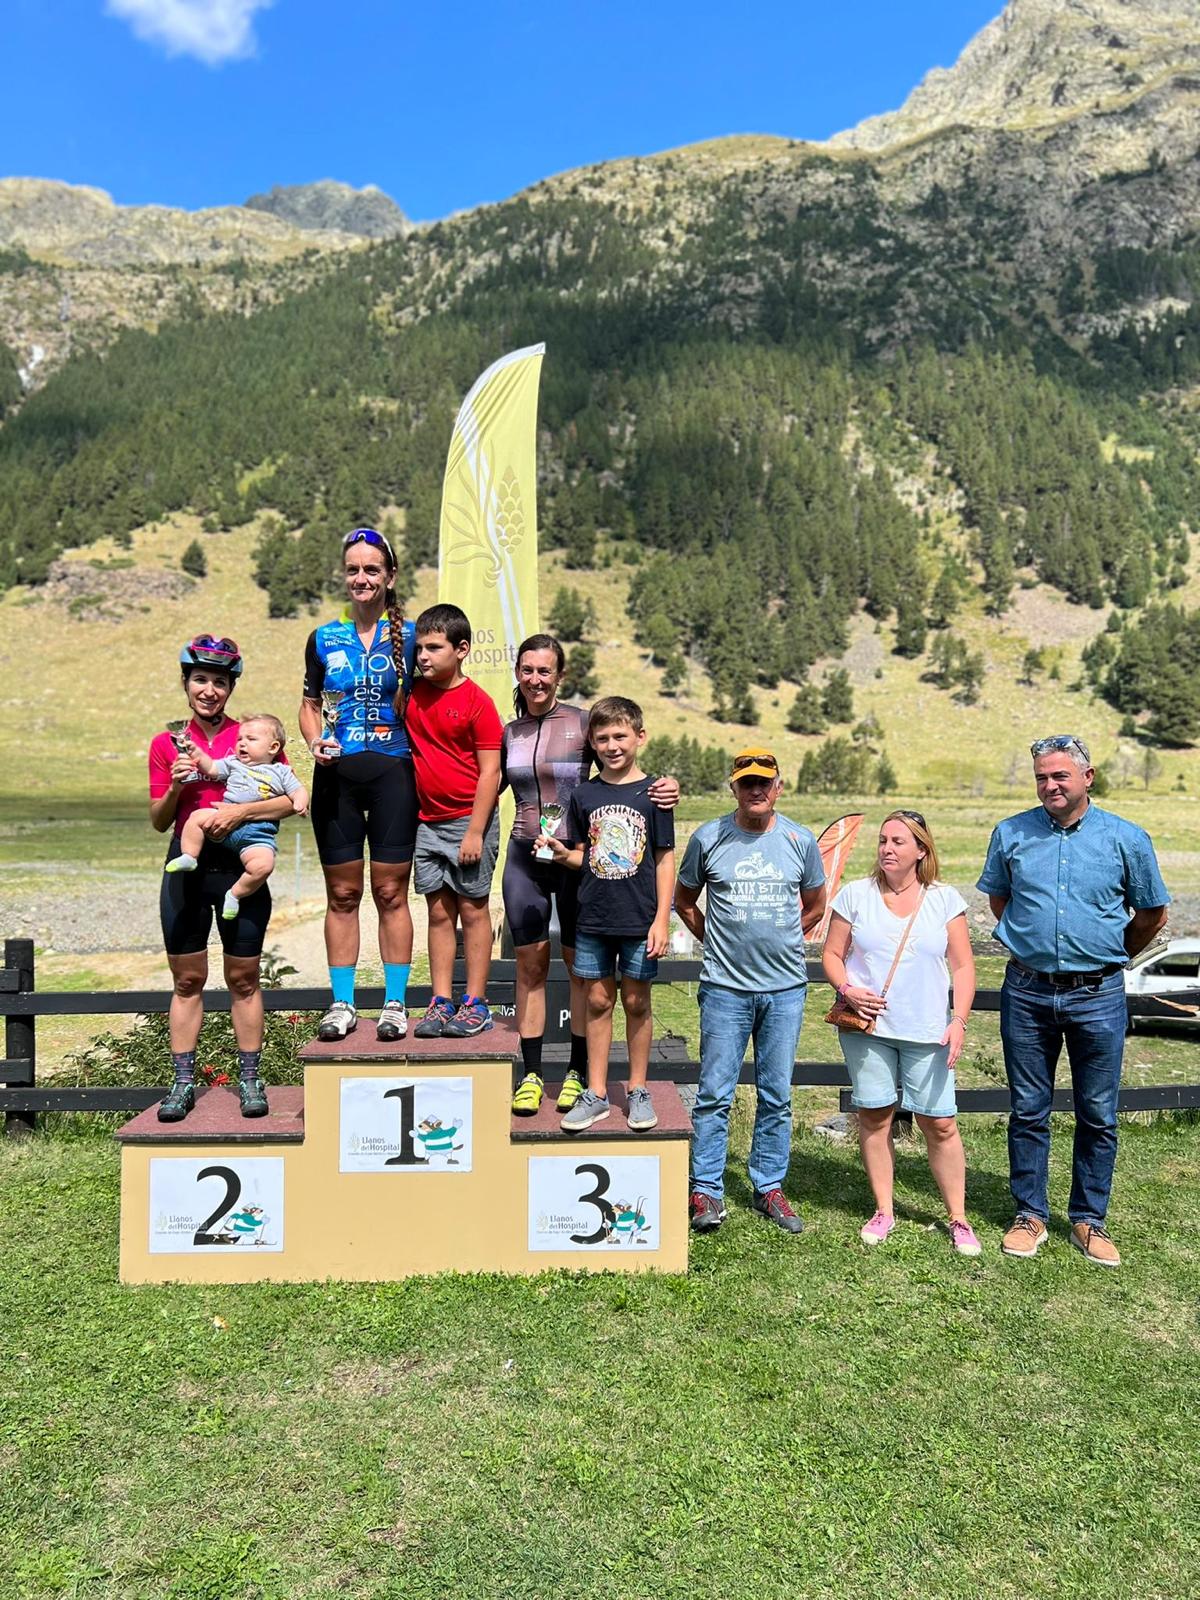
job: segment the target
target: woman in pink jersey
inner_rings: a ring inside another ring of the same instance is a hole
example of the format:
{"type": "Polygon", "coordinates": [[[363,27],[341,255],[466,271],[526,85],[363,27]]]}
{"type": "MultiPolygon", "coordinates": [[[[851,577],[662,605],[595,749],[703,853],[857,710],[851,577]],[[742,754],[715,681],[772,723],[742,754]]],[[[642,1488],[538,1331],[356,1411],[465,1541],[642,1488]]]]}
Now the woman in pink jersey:
{"type": "Polygon", "coordinates": [[[239,724],[225,714],[226,704],[242,671],[242,658],[233,640],[205,634],[192,639],[179,653],[182,680],[191,716],[183,733],[160,732],[152,739],[149,752],[150,821],[157,832],[173,831],[167,860],[180,853],[179,833],[185,819],[196,810],[218,807],[220,812],[205,826],[207,838],[196,872],[164,875],[160,898],[163,937],[174,986],[169,1015],[174,1083],[158,1110],[159,1121],[181,1121],[195,1105],[195,1056],[203,1015],[203,990],[208,974],[207,942],[215,919],[224,952],[224,976],[232,998],[232,1022],[239,1050],[239,1093],[243,1116],[263,1116],[269,1109],[259,1073],[263,1032],[260,959],[272,904],[267,884],[240,901],[237,918],[224,921],[218,914],[225,895],[242,870],[237,854],[222,843],[240,822],[281,819],[292,807],[283,796],[239,805],[223,805],[223,785],[199,776],[192,748],[219,760],[234,754],[239,724]]]}

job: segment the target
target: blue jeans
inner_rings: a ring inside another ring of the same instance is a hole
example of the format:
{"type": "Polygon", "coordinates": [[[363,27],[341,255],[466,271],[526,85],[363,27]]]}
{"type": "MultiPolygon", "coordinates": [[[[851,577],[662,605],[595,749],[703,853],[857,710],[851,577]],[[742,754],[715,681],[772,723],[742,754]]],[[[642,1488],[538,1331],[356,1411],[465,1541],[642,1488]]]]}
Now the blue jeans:
{"type": "Polygon", "coordinates": [[[1056,1066],[1065,1041],[1071,1073],[1075,1121],[1072,1180],[1068,1212],[1071,1222],[1104,1223],[1108,1206],[1117,1149],[1117,1105],[1127,1013],[1122,973],[1116,972],[1090,988],[1059,989],[1009,963],[1001,992],[1001,1033],[1012,1102],[1008,1128],[1010,1186],[1018,1213],[1048,1219],[1049,1121],[1056,1066]]]}
{"type": "Polygon", "coordinates": [[[757,1101],[749,1161],[749,1176],[757,1194],[780,1187],[787,1172],[791,1145],[791,1097],[792,1075],[805,1007],[806,984],[774,992],[750,993],[702,982],[698,988],[701,1021],[700,1080],[693,1116],[694,1132],[691,1151],[692,1188],[721,1198],[728,1145],[729,1114],[748,1042],[752,1039],[757,1101]]]}

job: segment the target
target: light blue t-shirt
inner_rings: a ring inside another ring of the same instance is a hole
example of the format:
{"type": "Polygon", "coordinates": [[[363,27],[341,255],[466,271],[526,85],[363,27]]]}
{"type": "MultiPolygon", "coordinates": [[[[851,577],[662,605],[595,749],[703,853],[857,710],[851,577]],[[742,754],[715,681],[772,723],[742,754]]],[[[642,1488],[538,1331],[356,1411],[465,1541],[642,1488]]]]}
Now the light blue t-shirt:
{"type": "Polygon", "coordinates": [[[679,872],[679,881],[690,890],[706,889],[704,952],[701,973],[702,981],[747,992],[770,992],[803,985],[807,980],[799,893],[824,884],[824,869],[813,832],[776,812],[773,828],[764,833],[751,833],[738,827],[732,814],[702,824],[689,840],[679,872]]]}
{"type": "Polygon", "coordinates": [[[1129,960],[1123,937],[1130,909],[1149,909],[1170,903],[1148,835],[1139,826],[1090,804],[1078,822],[1065,830],[1040,806],[1001,821],[994,830],[977,888],[986,894],[1006,897],[1008,902],[995,935],[1021,963],[1038,972],[1088,972],[1129,960]]]}

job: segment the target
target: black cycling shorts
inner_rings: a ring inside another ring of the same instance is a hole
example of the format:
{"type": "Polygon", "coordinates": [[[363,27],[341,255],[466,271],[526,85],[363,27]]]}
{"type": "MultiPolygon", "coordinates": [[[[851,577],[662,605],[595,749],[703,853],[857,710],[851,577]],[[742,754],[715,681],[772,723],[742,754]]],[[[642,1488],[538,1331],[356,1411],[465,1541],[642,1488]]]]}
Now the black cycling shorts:
{"type": "MultiPolygon", "coordinates": [[[[168,955],[186,955],[206,951],[214,918],[225,956],[240,958],[261,956],[273,902],[267,883],[239,902],[238,917],[227,921],[219,915],[225,896],[244,870],[236,853],[214,841],[204,844],[196,871],[163,875],[160,897],[160,914],[165,950],[168,955]]],[[[166,860],[170,860],[182,853],[177,835],[172,839],[166,860]]]]}
{"type": "Polygon", "coordinates": [[[551,899],[557,904],[560,944],[571,950],[575,945],[580,872],[556,864],[538,862],[532,855],[533,841],[510,836],[502,880],[502,889],[506,922],[516,947],[547,941],[550,937],[551,899]]]}
{"type": "Polygon", "coordinates": [[[417,798],[412,761],[405,758],[364,751],[314,769],[310,810],[318,853],[324,867],[362,861],[367,847],[373,863],[400,864],[413,860],[417,827],[417,798]]]}

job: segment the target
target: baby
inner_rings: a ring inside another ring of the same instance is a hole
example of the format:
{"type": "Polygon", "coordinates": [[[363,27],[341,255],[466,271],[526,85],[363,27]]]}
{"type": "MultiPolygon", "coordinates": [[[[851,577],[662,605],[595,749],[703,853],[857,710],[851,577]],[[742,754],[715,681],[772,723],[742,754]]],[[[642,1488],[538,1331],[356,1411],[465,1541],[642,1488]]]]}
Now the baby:
{"type": "MultiPolygon", "coordinates": [[[[195,748],[192,753],[197,769],[207,777],[224,782],[226,802],[247,803],[284,795],[290,796],[295,814],[307,814],[309,794],[290,766],[278,759],[287,740],[283,723],[273,715],[255,713],[239,723],[235,757],[218,760],[195,748]]],[[[277,821],[248,821],[231,830],[226,843],[238,852],[244,871],[225,896],[220,916],[227,921],[238,917],[238,902],[256,891],[266,880],[275,866],[277,821]]],[[[195,871],[206,836],[206,824],[221,816],[220,811],[210,808],[193,811],[183,824],[180,835],[181,853],[165,865],[168,873],[195,871]]]]}

